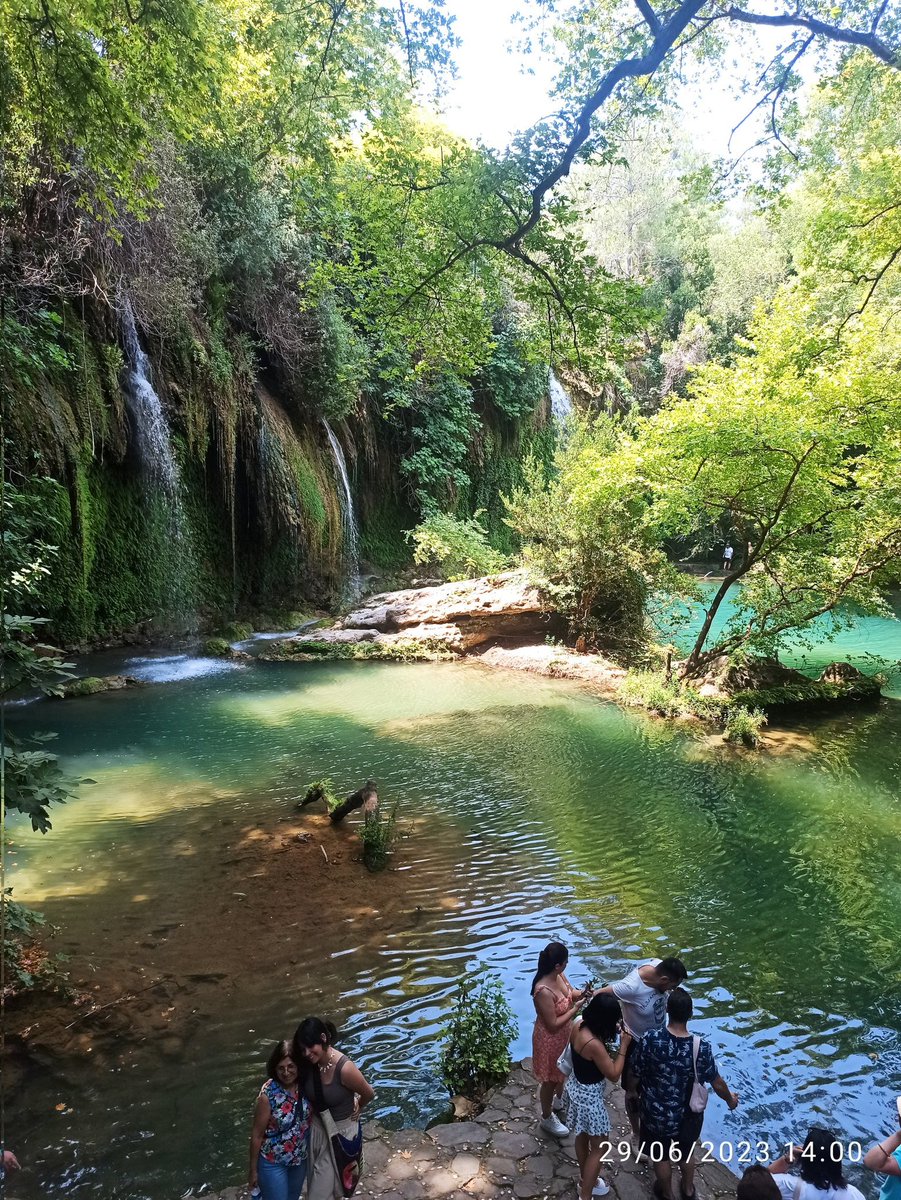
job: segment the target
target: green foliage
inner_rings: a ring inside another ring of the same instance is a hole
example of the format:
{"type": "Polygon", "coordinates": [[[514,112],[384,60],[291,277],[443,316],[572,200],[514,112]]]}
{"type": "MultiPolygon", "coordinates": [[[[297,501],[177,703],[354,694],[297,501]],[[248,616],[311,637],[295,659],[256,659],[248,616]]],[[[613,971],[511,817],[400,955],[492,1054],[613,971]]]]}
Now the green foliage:
{"type": "Polygon", "coordinates": [[[231,656],[232,651],[228,640],[224,638],[214,637],[204,641],[202,649],[204,654],[213,657],[226,658],[231,656]]]}
{"type": "Polygon", "coordinates": [[[384,869],[397,837],[396,824],[397,806],[395,805],[386,819],[382,819],[379,812],[375,818],[366,819],[361,830],[361,838],[363,849],[362,855],[363,863],[370,872],[376,872],[384,869]]]}
{"type": "Polygon", "coordinates": [[[329,776],[311,782],[306,793],[307,798],[323,799],[330,814],[341,802],[334,789],[333,782],[329,776]]]}
{"type": "Polygon", "coordinates": [[[452,500],[457,489],[469,484],[470,478],[465,467],[469,445],[475,433],[477,424],[471,391],[458,377],[445,371],[420,396],[413,409],[411,433],[414,449],[402,462],[401,471],[409,479],[421,508],[425,510],[452,500]]]}
{"type": "Polygon", "coordinates": [[[535,352],[534,338],[530,344],[527,334],[514,319],[505,313],[495,338],[491,356],[475,377],[474,384],[478,393],[485,396],[503,416],[514,422],[530,416],[547,393],[547,366],[535,352]]]}
{"type": "Polygon", "coordinates": [[[662,556],[642,524],[643,501],[629,472],[622,469],[621,449],[628,441],[625,431],[610,419],[602,418],[575,431],[558,457],[557,471],[549,480],[536,460],[525,465],[526,483],[505,499],[509,523],[522,539],[524,559],[557,610],[567,616],[572,632],[618,656],[635,656],[646,642],[644,607],[650,581],[662,578],[666,566],[662,556]]]}
{"type": "Polygon", "coordinates": [[[768,314],[760,313],[752,326],[753,340],[732,368],[710,363],[696,373],[689,398],[677,400],[639,427],[637,440],[625,451],[641,492],[649,501],[644,523],[658,538],[683,537],[702,547],[715,545],[725,524],[740,551],[735,570],[718,591],[709,609],[713,614],[736,578],[744,580],[735,615],[710,643],[708,625],[702,628],[687,667],[695,675],[710,658],[742,648],[756,654],[772,656],[789,630],[796,631],[817,615],[851,602],[865,611],[881,611],[880,582],[901,563],[901,461],[897,437],[901,414],[896,382],[901,342],[871,309],[838,342],[822,323],[814,300],[797,287],[783,289],[768,314]]]}
{"type": "Polygon", "coordinates": [[[516,1033],[516,1025],[500,979],[489,975],[479,982],[462,982],[456,1003],[444,1032],[444,1040],[439,1061],[442,1077],[451,1094],[477,1100],[490,1088],[505,1079],[511,1065],[509,1045],[516,1033]]]}
{"type": "Polygon", "coordinates": [[[11,888],[3,897],[6,937],[3,944],[4,967],[7,997],[39,987],[48,990],[66,991],[67,980],[62,968],[66,957],[62,955],[50,956],[40,943],[41,935],[54,932],[42,914],[10,899],[11,888]]]}
{"type": "Polygon", "coordinates": [[[87,676],[75,679],[65,685],[63,689],[63,695],[67,698],[74,698],[94,695],[109,690],[109,686],[106,680],[100,677],[87,676]]]}
{"type": "Polygon", "coordinates": [[[320,300],[316,313],[317,331],[311,347],[312,362],[302,375],[306,394],[305,399],[320,410],[329,419],[340,419],[346,416],[357,404],[368,367],[368,348],[336,306],[334,295],[327,295],[320,300]]]}
{"type": "Polygon", "coordinates": [[[734,704],[729,706],[723,737],[726,742],[740,743],[753,748],[759,744],[761,728],[767,723],[766,714],[759,708],[748,709],[743,704],[734,704]]]}
{"type": "MultiPolygon", "coordinates": [[[[46,511],[40,502],[42,491],[29,495],[7,479],[3,487],[0,515],[0,650],[0,703],[15,689],[37,690],[49,695],[60,695],[63,682],[70,677],[67,664],[55,649],[37,641],[36,631],[45,619],[8,611],[11,605],[26,606],[34,599],[55,555],[55,547],[46,543],[43,534],[48,522],[46,511]]],[[[64,803],[73,787],[59,769],[57,757],[41,747],[54,735],[36,734],[25,740],[8,731],[1,749],[5,782],[5,803],[8,811],[24,813],[30,819],[33,829],[43,833],[52,827],[48,811],[53,804],[64,803]]],[[[5,436],[0,424],[0,440],[5,436]]]]}
{"type": "Polygon", "coordinates": [[[510,565],[509,560],[492,548],[488,543],[486,530],[479,519],[483,514],[480,509],[470,518],[457,518],[448,513],[434,512],[428,515],[425,521],[406,535],[414,547],[414,561],[421,565],[427,564],[439,569],[448,580],[461,580],[495,573],[510,565]]]}
{"type": "Polygon", "coordinates": [[[629,670],[623,680],[617,696],[627,704],[643,708],[658,715],[668,717],[687,717],[692,716],[721,724],[727,717],[730,702],[700,695],[698,691],[674,678],[668,679],[657,671],[629,670]]]}

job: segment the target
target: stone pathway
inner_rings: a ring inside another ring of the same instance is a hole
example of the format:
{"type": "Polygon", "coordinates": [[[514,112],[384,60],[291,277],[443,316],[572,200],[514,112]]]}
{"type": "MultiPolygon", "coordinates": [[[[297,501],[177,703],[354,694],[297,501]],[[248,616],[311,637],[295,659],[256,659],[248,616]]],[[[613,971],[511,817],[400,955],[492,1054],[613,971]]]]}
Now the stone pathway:
{"type": "MultiPolygon", "coordinates": [[[[439,1125],[427,1131],[412,1129],[388,1131],[377,1122],[366,1122],[365,1168],[356,1196],[370,1200],[475,1200],[479,1197],[501,1200],[526,1200],[549,1197],[577,1200],[577,1171],[572,1135],[561,1142],[539,1128],[537,1120],[537,1086],[527,1058],[490,1098],[484,1111],[472,1120],[439,1125]]],[[[622,1162],[617,1159],[603,1169],[603,1176],[611,1188],[609,1200],[650,1200],[652,1173],[647,1164],[636,1164],[633,1157],[622,1162]]],[[[721,1163],[700,1164],[695,1181],[699,1200],[718,1200],[735,1195],[736,1177],[721,1163]]],[[[614,1145],[629,1138],[621,1088],[608,1087],[614,1145]]],[[[205,1195],[205,1200],[245,1200],[245,1188],[230,1188],[205,1195]]]]}

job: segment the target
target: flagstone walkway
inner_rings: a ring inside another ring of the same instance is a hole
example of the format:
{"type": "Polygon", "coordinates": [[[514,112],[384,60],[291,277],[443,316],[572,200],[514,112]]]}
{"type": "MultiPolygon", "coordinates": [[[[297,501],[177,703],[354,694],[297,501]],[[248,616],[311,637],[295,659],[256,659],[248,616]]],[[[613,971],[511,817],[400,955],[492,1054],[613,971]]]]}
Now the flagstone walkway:
{"type": "MultiPolygon", "coordinates": [[[[379,1122],[367,1122],[364,1172],[356,1196],[370,1200],[524,1200],[555,1197],[577,1200],[577,1172],[572,1135],[560,1141],[540,1129],[537,1122],[537,1086],[527,1058],[491,1097],[485,1109],[474,1119],[436,1126],[426,1131],[414,1129],[388,1131],[379,1122]]],[[[602,1173],[611,1188],[609,1200],[650,1200],[652,1173],[646,1163],[636,1164],[634,1157],[616,1158],[602,1173]]],[[[699,1200],[721,1200],[735,1195],[736,1176],[719,1162],[700,1164],[695,1181],[699,1200]]],[[[614,1144],[629,1141],[622,1089],[608,1090],[614,1144]]],[[[245,1188],[230,1188],[206,1195],[202,1200],[244,1200],[247,1193],[245,1188]]]]}

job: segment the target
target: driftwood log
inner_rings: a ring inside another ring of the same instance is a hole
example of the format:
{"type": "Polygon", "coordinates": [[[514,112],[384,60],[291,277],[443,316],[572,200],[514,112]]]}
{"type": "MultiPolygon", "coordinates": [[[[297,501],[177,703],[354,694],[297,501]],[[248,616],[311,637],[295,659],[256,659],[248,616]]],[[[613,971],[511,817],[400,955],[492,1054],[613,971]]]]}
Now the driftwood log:
{"type": "MultiPolygon", "coordinates": [[[[329,812],[330,821],[335,824],[339,823],[351,812],[359,808],[363,809],[365,823],[379,819],[379,801],[376,782],[369,779],[361,787],[349,795],[329,812]]],[[[301,809],[320,800],[327,801],[326,792],[320,784],[313,784],[296,807],[301,809]]]]}
{"type": "Polygon", "coordinates": [[[376,782],[368,779],[362,786],[350,795],[330,812],[330,820],[334,823],[340,823],[350,812],[362,807],[366,824],[379,818],[379,802],[376,782]]]}

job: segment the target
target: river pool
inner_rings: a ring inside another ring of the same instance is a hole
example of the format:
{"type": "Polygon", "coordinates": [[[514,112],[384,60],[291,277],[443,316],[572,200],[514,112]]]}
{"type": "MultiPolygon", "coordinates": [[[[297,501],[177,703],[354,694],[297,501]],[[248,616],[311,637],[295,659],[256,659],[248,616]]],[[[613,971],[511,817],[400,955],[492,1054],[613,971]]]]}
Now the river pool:
{"type": "Polygon", "coordinates": [[[8,1141],[30,1167],[16,1191],[24,1195],[164,1200],[243,1178],[249,1115],[266,1047],[310,1010],[334,1014],[346,1028],[345,1045],[377,1087],[375,1111],[390,1124],[424,1125],[445,1103],[436,1068],[440,1029],[463,971],[497,971],[519,1021],[516,1056],[530,1053],[531,1010],[528,986],[540,946],[556,937],[571,946],[570,978],[614,978],[641,956],[676,951],[687,961],[699,1028],[712,1036],[722,1073],[743,1098],[735,1115],[713,1098],[704,1132],[716,1140],[781,1143],[815,1120],[863,1143],[892,1126],[892,1099],[901,1086],[901,702],[835,716],[813,727],[817,753],[759,756],[724,751],[702,735],[599,701],[577,685],[464,665],[218,664],[208,672],[187,659],[162,658],[151,665],[158,679],[169,663],[174,680],[148,688],[13,710],[15,726],[56,730],[67,769],[95,780],[57,814],[48,837],[14,828],[14,892],[62,927],[60,944],[104,973],[123,953],[123,929],[152,972],[160,938],[214,900],[221,885],[205,867],[230,824],[274,819],[316,777],[331,776],[343,791],[371,774],[404,823],[420,818],[401,847],[400,912],[384,925],[348,920],[343,941],[326,947],[302,934],[328,896],[274,895],[266,920],[286,923],[284,959],[213,989],[180,1055],[164,1058],[153,1041],[111,1064],[51,1063],[30,1075],[7,1115],[8,1141]]]}

